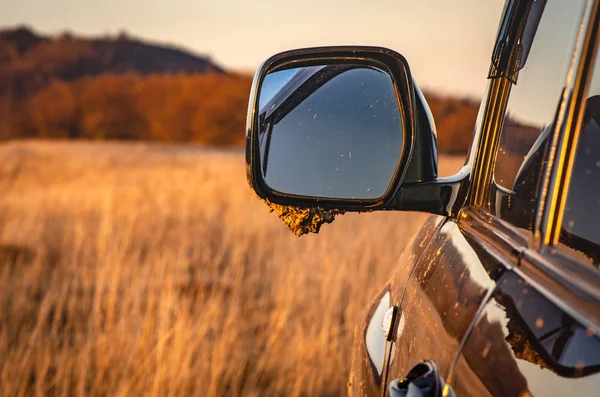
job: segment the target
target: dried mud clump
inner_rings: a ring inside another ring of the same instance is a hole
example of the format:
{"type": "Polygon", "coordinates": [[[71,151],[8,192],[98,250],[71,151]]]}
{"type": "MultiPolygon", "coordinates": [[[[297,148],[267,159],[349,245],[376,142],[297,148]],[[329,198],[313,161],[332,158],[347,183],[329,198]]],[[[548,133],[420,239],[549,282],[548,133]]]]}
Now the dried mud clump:
{"type": "Polygon", "coordinates": [[[310,233],[318,233],[322,225],[326,223],[332,223],[336,215],[345,214],[344,210],[316,208],[304,208],[288,206],[284,206],[265,201],[271,212],[275,212],[280,218],[290,229],[296,236],[301,236],[310,233]]]}

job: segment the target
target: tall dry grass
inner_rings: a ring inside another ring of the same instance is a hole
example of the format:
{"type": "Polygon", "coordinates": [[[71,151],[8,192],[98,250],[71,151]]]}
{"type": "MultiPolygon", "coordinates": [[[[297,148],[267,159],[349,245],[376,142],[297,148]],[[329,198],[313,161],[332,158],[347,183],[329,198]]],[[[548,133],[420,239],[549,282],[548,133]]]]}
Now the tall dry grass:
{"type": "Polygon", "coordinates": [[[87,395],[310,396],[345,395],[354,326],[371,298],[387,278],[402,249],[425,217],[412,213],[346,214],[323,228],[319,235],[296,238],[251,192],[245,180],[243,160],[240,153],[152,145],[25,142],[0,145],[0,395],[87,395]]]}

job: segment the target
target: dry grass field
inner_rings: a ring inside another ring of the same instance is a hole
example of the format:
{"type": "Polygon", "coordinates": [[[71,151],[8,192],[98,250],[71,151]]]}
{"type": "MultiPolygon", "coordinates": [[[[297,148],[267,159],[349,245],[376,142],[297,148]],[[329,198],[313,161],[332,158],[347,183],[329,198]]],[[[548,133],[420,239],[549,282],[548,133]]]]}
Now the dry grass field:
{"type": "MultiPolygon", "coordinates": [[[[320,234],[297,238],[254,196],[246,184],[242,153],[150,144],[14,142],[0,145],[0,395],[113,396],[138,395],[169,396],[331,396],[344,395],[354,326],[371,298],[383,284],[403,248],[425,217],[414,213],[347,214],[324,226],[320,234]]],[[[462,159],[446,159],[445,175],[461,166],[462,159]]]]}

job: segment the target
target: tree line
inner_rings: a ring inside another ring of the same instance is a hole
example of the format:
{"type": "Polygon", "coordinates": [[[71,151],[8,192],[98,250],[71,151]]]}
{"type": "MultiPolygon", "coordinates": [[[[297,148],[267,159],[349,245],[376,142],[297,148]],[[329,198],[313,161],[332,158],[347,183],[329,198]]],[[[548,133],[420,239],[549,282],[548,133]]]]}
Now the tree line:
{"type": "MultiPolygon", "coordinates": [[[[111,74],[85,77],[71,82],[55,79],[33,94],[18,98],[8,95],[0,96],[0,140],[41,138],[46,139],[145,140],[168,142],[186,142],[217,146],[242,146],[244,141],[245,123],[251,80],[251,76],[219,73],[197,74],[161,74],[145,76],[132,73],[123,75],[111,74]]],[[[440,96],[426,91],[426,96],[436,123],[439,149],[442,153],[465,154],[469,146],[479,105],[470,100],[440,96]]]]}
{"type": "MultiPolygon", "coordinates": [[[[175,48],[125,36],[87,39],[67,34],[55,37],[41,35],[26,27],[0,30],[0,140],[27,138],[119,140],[150,140],[168,142],[191,142],[219,146],[243,145],[245,124],[251,77],[227,72],[206,58],[175,48]]],[[[465,153],[469,145],[479,105],[470,100],[439,96],[432,92],[425,92],[436,122],[440,152],[465,153]]]]}
{"type": "Polygon", "coordinates": [[[247,102],[251,83],[250,77],[227,74],[167,75],[153,75],[144,77],[136,74],[116,75],[105,74],[97,77],[87,77],[71,82],[55,80],[36,93],[20,100],[5,99],[1,106],[4,110],[5,121],[0,127],[1,139],[20,138],[43,138],[121,140],[150,140],[168,142],[193,142],[219,146],[243,144],[247,102]]]}

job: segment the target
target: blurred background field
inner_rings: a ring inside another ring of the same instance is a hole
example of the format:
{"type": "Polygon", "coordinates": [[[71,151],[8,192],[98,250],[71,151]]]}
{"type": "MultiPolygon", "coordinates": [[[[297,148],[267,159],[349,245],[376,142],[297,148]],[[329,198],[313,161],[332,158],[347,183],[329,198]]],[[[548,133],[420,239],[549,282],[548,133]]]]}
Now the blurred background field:
{"type": "MultiPolygon", "coordinates": [[[[295,237],[252,193],[245,179],[242,149],[251,75],[228,71],[201,55],[127,36],[79,37],[71,34],[45,35],[26,27],[0,29],[0,296],[0,396],[50,395],[261,396],[336,396],[345,394],[354,327],[373,296],[381,288],[402,250],[425,217],[411,213],[348,214],[325,226],[318,236],[295,237]]],[[[428,98],[436,119],[441,152],[461,155],[442,158],[442,175],[449,175],[462,165],[477,111],[476,101],[428,92],[428,98]]]]}
{"type": "Polygon", "coordinates": [[[504,1],[420,2],[376,0],[369,3],[343,0],[306,0],[302,3],[273,0],[131,1],[111,0],[10,0],[0,2],[0,396],[111,396],[140,395],[169,396],[344,396],[354,327],[375,293],[382,287],[401,252],[426,216],[414,213],[347,214],[324,226],[318,236],[295,237],[253,194],[246,183],[242,152],[247,102],[253,73],[262,60],[277,52],[293,48],[327,45],[374,45],[392,48],[406,56],[435,116],[440,154],[440,176],[450,175],[461,166],[470,141],[489,66],[490,53],[504,1]]]}
{"type": "MultiPolygon", "coordinates": [[[[381,288],[398,256],[424,218],[423,214],[403,213],[344,214],[317,236],[296,237],[252,194],[245,180],[243,158],[239,150],[213,150],[190,146],[151,144],[24,141],[0,145],[0,362],[0,395],[196,395],[200,396],[345,395],[354,325],[374,294],[381,288]]],[[[460,168],[464,159],[445,157],[445,174],[460,168]]]]}

